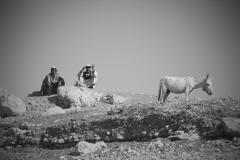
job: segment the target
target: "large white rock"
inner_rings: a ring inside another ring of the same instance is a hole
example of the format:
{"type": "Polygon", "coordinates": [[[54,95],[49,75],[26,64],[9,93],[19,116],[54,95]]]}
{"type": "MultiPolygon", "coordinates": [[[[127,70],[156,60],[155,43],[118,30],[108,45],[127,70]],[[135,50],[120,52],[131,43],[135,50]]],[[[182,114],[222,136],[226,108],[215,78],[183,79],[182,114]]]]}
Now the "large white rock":
{"type": "Polygon", "coordinates": [[[156,149],[156,148],[160,149],[164,147],[165,145],[165,143],[163,139],[159,138],[155,139],[153,139],[149,145],[147,149],[150,150],[156,149]]]}
{"type": "Polygon", "coordinates": [[[102,96],[101,101],[105,103],[114,104],[118,104],[123,103],[126,99],[126,98],[119,95],[113,94],[108,94],[104,96],[102,96]]]}
{"type": "Polygon", "coordinates": [[[100,149],[105,148],[108,146],[103,142],[102,141],[100,142],[95,143],[95,144],[84,141],[82,141],[80,142],[76,145],[76,152],[84,154],[92,153],[95,152],[100,149]]]}
{"type": "Polygon", "coordinates": [[[91,92],[89,92],[87,88],[83,87],[74,87],[76,86],[67,87],[61,86],[63,87],[59,87],[57,91],[58,97],[58,104],[64,108],[85,107],[94,106],[95,102],[96,104],[96,99],[92,96],[91,92]]]}
{"type": "Polygon", "coordinates": [[[228,117],[224,118],[222,118],[224,133],[228,136],[236,137],[240,137],[240,119],[228,117]]]}
{"type": "Polygon", "coordinates": [[[24,102],[19,98],[13,95],[14,94],[7,93],[9,92],[5,90],[0,88],[0,116],[3,117],[14,116],[12,115],[20,114],[24,113],[26,111],[26,107],[24,102]]]}
{"type": "Polygon", "coordinates": [[[41,114],[44,116],[53,115],[58,114],[62,114],[66,113],[66,111],[60,107],[56,106],[51,108],[50,108],[46,110],[46,111],[41,114]]]}

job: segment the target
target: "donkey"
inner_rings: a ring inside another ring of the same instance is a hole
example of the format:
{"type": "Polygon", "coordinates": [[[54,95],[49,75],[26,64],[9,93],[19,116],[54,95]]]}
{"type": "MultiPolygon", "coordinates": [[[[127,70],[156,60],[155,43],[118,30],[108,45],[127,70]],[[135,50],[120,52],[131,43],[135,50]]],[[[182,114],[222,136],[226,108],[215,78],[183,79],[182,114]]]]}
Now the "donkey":
{"type": "Polygon", "coordinates": [[[188,101],[190,93],[195,89],[200,88],[204,91],[209,95],[211,95],[213,94],[212,83],[210,78],[209,77],[209,72],[205,78],[181,77],[171,77],[167,76],[161,79],[160,82],[158,94],[158,98],[157,100],[161,102],[159,103],[164,103],[170,93],[171,92],[180,94],[181,93],[185,93],[186,101],[188,101]]]}

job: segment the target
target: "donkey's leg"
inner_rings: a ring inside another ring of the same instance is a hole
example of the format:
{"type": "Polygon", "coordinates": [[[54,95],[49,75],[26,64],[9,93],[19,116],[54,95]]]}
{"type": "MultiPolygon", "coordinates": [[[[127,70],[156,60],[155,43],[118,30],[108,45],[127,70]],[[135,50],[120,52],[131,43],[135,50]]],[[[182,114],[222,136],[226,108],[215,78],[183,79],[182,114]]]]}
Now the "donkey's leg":
{"type": "Polygon", "coordinates": [[[164,97],[166,93],[165,91],[162,91],[162,94],[160,98],[160,101],[163,105],[164,101],[164,97]]]}
{"type": "Polygon", "coordinates": [[[189,99],[189,91],[187,90],[185,92],[185,96],[187,102],[189,99]]]}
{"type": "Polygon", "coordinates": [[[161,97],[162,93],[162,87],[161,80],[160,80],[158,93],[157,100],[157,102],[160,102],[161,97]]]}
{"type": "Polygon", "coordinates": [[[162,87],[162,89],[161,94],[162,92],[160,99],[160,101],[163,105],[164,101],[164,98],[166,94],[167,90],[166,87],[162,87]]]}
{"type": "Polygon", "coordinates": [[[170,93],[170,90],[168,89],[163,99],[163,102],[165,102],[170,93]]]}

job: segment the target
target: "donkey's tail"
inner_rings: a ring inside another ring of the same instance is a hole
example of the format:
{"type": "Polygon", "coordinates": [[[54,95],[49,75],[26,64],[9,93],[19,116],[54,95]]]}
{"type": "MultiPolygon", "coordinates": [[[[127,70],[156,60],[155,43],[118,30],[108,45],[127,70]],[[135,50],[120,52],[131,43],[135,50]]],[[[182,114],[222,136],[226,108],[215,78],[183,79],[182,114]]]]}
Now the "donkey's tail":
{"type": "Polygon", "coordinates": [[[160,101],[161,93],[161,89],[162,91],[161,87],[162,89],[161,81],[160,79],[159,87],[157,100],[160,101]]]}

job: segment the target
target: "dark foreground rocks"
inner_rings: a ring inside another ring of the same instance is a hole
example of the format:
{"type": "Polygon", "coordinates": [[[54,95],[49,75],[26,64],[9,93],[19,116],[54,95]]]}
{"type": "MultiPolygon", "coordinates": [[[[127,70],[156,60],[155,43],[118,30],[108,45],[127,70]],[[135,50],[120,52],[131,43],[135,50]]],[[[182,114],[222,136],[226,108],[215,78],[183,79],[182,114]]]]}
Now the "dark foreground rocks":
{"type": "MultiPolygon", "coordinates": [[[[29,141],[26,141],[27,144],[39,144],[44,147],[57,148],[71,147],[77,145],[75,144],[81,141],[88,141],[92,142],[99,141],[111,142],[116,141],[150,141],[155,138],[169,138],[171,141],[180,140],[216,139],[226,137],[230,138],[239,136],[239,119],[223,117],[221,110],[216,113],[214,109],[210,107],[203,111],[203,106],[198,103],[193,104],[179,103],[163,106],[156,103],[150,103],[142,104],[141,103],[129,105],[125,104],[116,107],[106,105],[105,107],[109,109],[104,113],[96,112],[96,113],[93,119],[88,119],[88,117],[78,116],[78,112],[74,113],[68,113],[62,112],[62,109],[58,110],[56,106],[49,109],[47,111],[57,112],[66,119],[61,124],[55,123],[43,128],[36,132],[36,127],[32,126],[26,126],[25,129],[35,128],[35,130],[32,135],[33,139],[38,138],[38,143],[33,143],[29,141]],[[69,118],[69,115],[75,115],[69,118]]],[[[18,143],[18,139],[12,138],[12,144],[23,145],[22,141],[18,143]]],[[[95,111],[87,111],[87,115],[95,111]]],[[[47,112],[50,117],[52,112],[47,112]]],[[[8,139],[6,135],[3,138],[8,139]]],[[[100,106],[98,109],[102,109],[100,106]]],[[[29,136],[28,139],[32,139],[29,136]]]]}
{"type": "Polygon", "coordinates": [[[228,136],[235,137],[240,137],[240,120],[239,118],[225,117],[226,118],[222,118],[223,126],[224,133],[228,136]]]}

